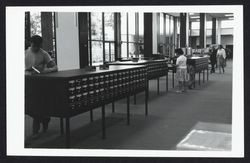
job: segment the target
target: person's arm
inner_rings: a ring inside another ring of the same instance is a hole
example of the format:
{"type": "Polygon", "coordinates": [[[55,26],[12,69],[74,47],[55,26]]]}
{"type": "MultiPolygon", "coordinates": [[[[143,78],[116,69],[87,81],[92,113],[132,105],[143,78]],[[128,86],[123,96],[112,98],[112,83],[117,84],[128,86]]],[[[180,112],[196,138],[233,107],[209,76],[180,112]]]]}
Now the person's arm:
{"type": "Polygon", "coordinates": [[[51,60],[47,65],[47,67],[45,67],[42,73],[46,73],[58,71],[58,68],[54,61],[51,60]]]}
{"type": "Polygon", "coordinates": [[[176,67],[180,66],[179,65],[180,60],[179,57],[178,57],[176,61],[176,67]]]}
{"type": "Polygon", "coordinates": [[[224,59],[226,59],[226,51],[224,49],[222,54],[224,59]]]}
{"type": "Polygon", "coordinates": [[[58,70],[57,66],[48,53],[44,51],[44,62],[45,66],[44,64],[44,70],[40,73],[46,73],[58,71],[58,70]]]}

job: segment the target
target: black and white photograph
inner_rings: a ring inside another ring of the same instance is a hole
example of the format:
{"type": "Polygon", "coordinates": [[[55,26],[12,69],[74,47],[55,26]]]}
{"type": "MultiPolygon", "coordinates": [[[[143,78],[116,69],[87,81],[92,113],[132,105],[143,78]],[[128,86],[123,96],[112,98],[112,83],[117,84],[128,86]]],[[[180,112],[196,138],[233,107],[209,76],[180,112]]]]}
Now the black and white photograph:
{"type": "Polygon", "coordinates": [[[243,7],[239,5],[162,6],[135,6],[68,6],[61,7],[53,6],[6,7],[6,17],[7,99],[7,155],[56,156],[107,156],[160,157],[244,157],[244,143],[243,44],[243,7]]]}

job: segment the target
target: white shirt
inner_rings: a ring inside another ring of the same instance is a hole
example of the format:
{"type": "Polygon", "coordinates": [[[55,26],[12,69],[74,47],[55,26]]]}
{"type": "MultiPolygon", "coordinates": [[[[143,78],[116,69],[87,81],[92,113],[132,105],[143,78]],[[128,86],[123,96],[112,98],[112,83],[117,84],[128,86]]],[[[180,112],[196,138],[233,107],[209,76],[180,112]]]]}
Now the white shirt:
{"type": "Polygon", "coordinates": [[[217,53],[218,58],[219,56],[223,56],[224,59],[226,59],[226,53],[224,49],[219,49],[218,48],[217,53]]]}
{"type": "Polygon", "coordinates": [[[30,47],[25,51],[25,68],[26,70],[31,68],[33,66],[40,70],[38,71],[43,71],[45,66],[47,66],[48,63],[52,60],[50,56],[47,52],[42,49],[41,49],[37,52],[35,53],[32,51],[30,47]]]}
{"type": "Polygon", "coordinates": [[[187,63],[187,58],[183,55],[182,55],[178,57],[176,63],[176,64],[178,67],[179,68],[187,68],[186,61],[187,63]]]}

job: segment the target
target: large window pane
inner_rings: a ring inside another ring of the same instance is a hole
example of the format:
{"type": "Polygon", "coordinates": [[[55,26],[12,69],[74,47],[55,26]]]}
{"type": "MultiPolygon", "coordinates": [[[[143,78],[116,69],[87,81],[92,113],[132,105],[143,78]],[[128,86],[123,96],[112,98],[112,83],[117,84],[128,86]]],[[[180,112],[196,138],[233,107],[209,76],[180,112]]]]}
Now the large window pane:
{"type": "Polygon", "coordinates": [[[127,13],[121,13],[121,41],[127,41],[127,13]]]}
{"type": "Polygon", "coordinates": [[[163,35],[164,31],[163,32],[164,24],[164,17],[163,13],[160,13],[160,35],[163,35]]]}
{"type": "Polygon", "coordinates": [[[128,28],[129,32],[129,42],[134,42],[136,40],[135,36],[136,38],[135,33],[135,13],[130,13],[128,14],[129,18],[128,17],[129,21],[128,23],[129,25],[129,30],[128,28]]]}
{"type": "Polygon", "coordinates": [[[139,43],[143,43],[144,41],[144,13],[139,13],[139,43]]]}
{"type": "Polygon", "coordinates": [[[125,57],[126,59],[127,55],[127,43],[123,42],[121,45],[121,57],[124,58],[125,57]]]}
{"type": "Polygon", "coordinates": [[[103,45],[102,41],[92,41],[92,65],[96,66],[102,64],[103,62],[103,54],[102,56],[103,52],[103,45]]]}
{"type": "Polygon", "coordinates": [[[114,53],[115,55],[114,49],[115,51],[114,47],[114,43],[110,42],[106,42],[105,45],[105,61],[109,62],[114,61],[114,53]]]}
{"type": "Polygon", "coordinates": [[[114,41],[114,13],[106,13],[104,14],[105,30],[105,40],[114,41]]]}
{"type": "Polygon", "coordinates": [[[41,13],[39,12],[30,12],[30,22],[31,32],[31,36],[35,35],[39,35],[42,36],[41,29],[41,13]]]}
{"type": "Polygon", "coordinates": [[[102,13],[91,13],[91,36],[92,40],[101,40],[103,39],[102,34],[102,13]]]}
{"type": "Polygon", "coordinates": [[[129,43],[129,57],[134,56],[136,53],[136,47],[135,43],[129,43]]]}

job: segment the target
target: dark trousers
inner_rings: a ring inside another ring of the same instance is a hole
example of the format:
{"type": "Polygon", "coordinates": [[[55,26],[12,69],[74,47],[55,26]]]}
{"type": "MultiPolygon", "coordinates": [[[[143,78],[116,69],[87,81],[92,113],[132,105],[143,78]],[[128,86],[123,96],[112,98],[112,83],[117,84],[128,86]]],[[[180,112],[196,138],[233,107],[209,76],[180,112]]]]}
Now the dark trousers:
{"type": "Polygon", "coordinates": [[[215,63],[211,63],[212,68],[211,69],[211,73],[215,73],[215,63]]]}

